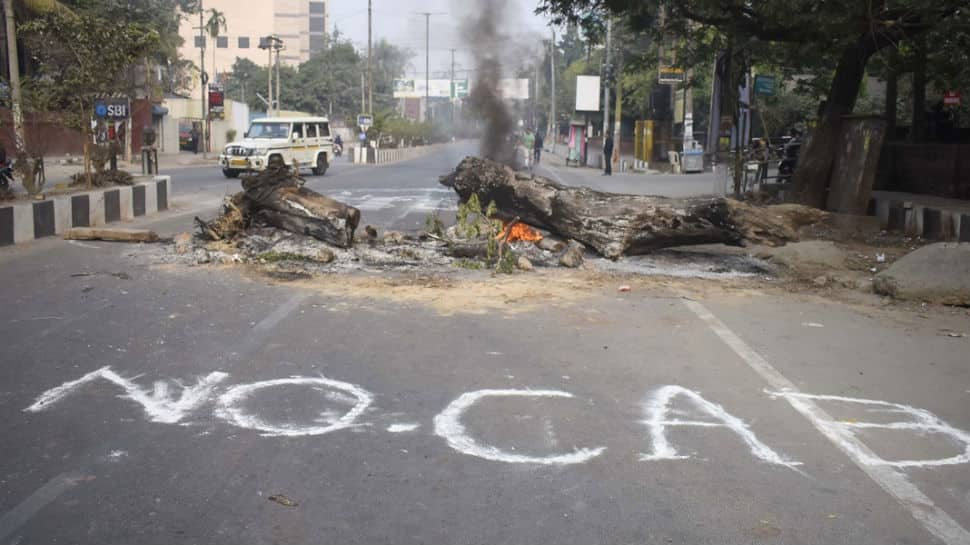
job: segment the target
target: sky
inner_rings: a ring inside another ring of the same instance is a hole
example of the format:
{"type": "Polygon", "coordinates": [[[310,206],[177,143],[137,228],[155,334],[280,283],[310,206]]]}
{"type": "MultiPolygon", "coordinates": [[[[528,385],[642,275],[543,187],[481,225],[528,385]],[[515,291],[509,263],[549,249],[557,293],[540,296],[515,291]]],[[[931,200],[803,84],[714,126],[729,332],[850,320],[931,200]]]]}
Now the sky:
{"type": "MultiPolygon", "coordinates": [[[[462,77],[461,69],[473,69],[473,62],[467,46],[461,38],[461,22],[475,7],[484,4],[478,0],[373,0],[373,17],[374,41],[384,38],[394,44],[411,49],[414,54],[408,76],[423,77],[425,72],[425,16],[415,14],[421,12],[432,12],[430,28],[430,64],[432,73],[450,71],[451,61],[451,48],[456,48],[456,77],[462,77]]],[[[336,24],[342,34],[349,37],[358,48],[366,50],[367,40],[367,0],[331,0],[330,11],[331,31],[336,24]]],[[[535,47],[539,48],[539,41],[551,35],[546,18],[533,14],[538,0],[507,0],[507,12],[508,30],[519,36],[534,36],[535,47]]]]}

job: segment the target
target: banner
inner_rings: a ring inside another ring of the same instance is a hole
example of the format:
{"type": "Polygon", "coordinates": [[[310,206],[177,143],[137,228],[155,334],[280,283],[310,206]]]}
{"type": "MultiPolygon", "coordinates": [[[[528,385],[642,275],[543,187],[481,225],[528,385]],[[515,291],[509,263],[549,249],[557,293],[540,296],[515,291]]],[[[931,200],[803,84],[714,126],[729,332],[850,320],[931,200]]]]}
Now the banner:
{"type": "Polygon", "coordinates": [[[600,110],[600,76],[577,76],[576,85],[576,100],[575,111],[588,111],[592,112],[600,110]]]}

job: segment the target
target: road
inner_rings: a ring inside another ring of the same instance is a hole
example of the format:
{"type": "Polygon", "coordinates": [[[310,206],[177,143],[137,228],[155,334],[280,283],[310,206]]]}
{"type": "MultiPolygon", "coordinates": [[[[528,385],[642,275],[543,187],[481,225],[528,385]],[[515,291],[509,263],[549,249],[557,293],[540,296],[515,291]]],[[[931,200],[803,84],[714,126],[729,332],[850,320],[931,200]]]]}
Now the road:
{"type": "MultiPolygon", "coordinates": [[[[497,279],[474,273],[449,283],[366,291],[368,279],[328,277],[316,288],[275,283],[238,269],[162,265],[134,246],[48,240],[0,252],[3,353],[0,386],[0,543],[334,543],[961,544],[970,542],[970,372],[966,339],[941,335],[941,330],[970,332],[967,313],[853,305],[761,288],[623,278],[634,290],[618,294],[615,280],[548,271],[497,279]]],[[[428,210],[454,208],[452,197],[437,190],[436,177],[472,148],[460,145],[422,159],[379,168],[342,165],[308,184],[363,207],[366,223],[397,229],[417,228],[428,210]]],[[[210,212],[230,186],[209,168],[175,172],[179,209],[142,223],[168,233],[190,230],[192,215],[210,212]]]]}

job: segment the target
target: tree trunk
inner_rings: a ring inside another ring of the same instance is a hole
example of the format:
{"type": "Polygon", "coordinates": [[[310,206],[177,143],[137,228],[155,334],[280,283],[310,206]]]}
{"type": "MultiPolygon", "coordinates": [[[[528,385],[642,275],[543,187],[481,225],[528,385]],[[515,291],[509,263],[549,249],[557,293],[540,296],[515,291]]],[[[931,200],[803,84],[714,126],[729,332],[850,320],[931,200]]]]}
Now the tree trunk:
{"type": "Polygon", "coordinates": [[[793,200],[798,203],[818,208],[824,207],[836,157],[837,148],[842,122],[842,116],[851,114],[856,102],[869,58],[876,52],[877,46],[869,36],[860,38],[845,48],[839,60],[829,93],[819,120],[818,126],[803,145],[797,167],[793,176],[793,200]]]}
{"type": "Polygon", "coordinates": [[[359,224],[360,210],[302,187],[303,180],[285,167],[270,168],[258,174],[243,179],[244,192],[235,196],[225,205],[223,215],[210,223],[195,218],[203,236],[211,240],[232,239],[254,220],[295,233],[309,236],[341,248],[348,248],[353,245],[354,233],[359,224]]]}
{"type": "Polygon", "coordinates": [[[913,71],[912,84],[912,123],[909,138],[910,142],[923,142],[926,138],[927,127],[926,112],[926,51],[922,39],[918,38],[914,42],[916,57],[913,71]]]}
{"type": "Polygon", "coordinates": [[[899,73],[899,57],[897,48],[892,47],[889,52],[889,56],[886,87],[885,115],[887,124],[886,127],[886,141],[891,141],[895,138],[897,118],[898,85],[899,73]]]}
{"type": "Polygon", "coordinates": [[[476,193],[483,204],[494,202],[500,213],[508,217],[518,217],[525,223],[586,244],[607,258],[615,259],[623,255],[638,255],[669,247],[713,243],[739,245],[749,242],[778,245],[798,238],[797,231],[800,226],[818,221],[826,216],[823,212],[792,205],[761,208],[722,198],[670,199],[658,197],[604,193],[587,188],[564,186],[541,177],[519,177],[510,169],[493,161],[469,157],[461,162],[454,173],[439,179],[443,185],[453,188],[463,201],[476,193]]]}

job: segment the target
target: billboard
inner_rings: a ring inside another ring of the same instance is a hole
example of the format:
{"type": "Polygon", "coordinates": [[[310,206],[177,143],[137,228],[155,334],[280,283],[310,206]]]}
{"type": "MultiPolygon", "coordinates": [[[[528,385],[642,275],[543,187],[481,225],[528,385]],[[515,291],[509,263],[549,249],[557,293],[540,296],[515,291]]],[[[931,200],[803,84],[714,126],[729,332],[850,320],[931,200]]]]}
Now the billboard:
{"type": "MultiPolygon", "coordinates": [[[[454,98],[452,87],[452,80],[448,79],[432,79],[428,81],[424,79],[395,79],[393,85],[394,90],[393,93],[394,98],[423,98],[426,96],[433,98],[454,98]]],[[[460,80],[454,80],[458,98],[467,96],[468,84],[467,78],[460,80]]]]}
{"type": "MultiPolygon", "coordinates": [[[[429,80],[419,79],[395,79],[393,86],[394,90],[393,94],[394,98],[423,98],[427,95],[431,98],[466,98],[469,94],[470,88],[469,79],[455,79],[453,89],[451,79],[433,79],[429,80]]],[[[499,83],[499,93],[506,99],[526,100],[530,98],[530,79],[501,79],[499,83]]]]}
{"type": "Polygon", "coordinates": [[[577,76],[576,85],[576,111],[599,111],[600,107],[600,76],[577,76]]]}
{"type": "Polygon", "coordinates": [[[528,100],[530,97],[530,79],[503,79],[499,81],[499,93],[503,99],[510,100],[528,100]]]}

